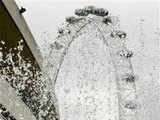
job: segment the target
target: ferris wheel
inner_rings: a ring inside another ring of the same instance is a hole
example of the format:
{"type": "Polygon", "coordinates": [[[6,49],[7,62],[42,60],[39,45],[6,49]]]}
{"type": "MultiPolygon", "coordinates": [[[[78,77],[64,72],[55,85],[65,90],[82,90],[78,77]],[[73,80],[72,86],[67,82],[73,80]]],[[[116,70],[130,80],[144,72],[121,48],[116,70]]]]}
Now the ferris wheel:
{"type": "Polygon", "coordinates": [[[109,14],[108,10],[101,8],[97,8],[93,6],[90,6],[75,10],[75,16],[67,17],[65,21],[62,25],[58,30],[58,35],[55,41],[52,45],[50,53],[51,68],[53,73],[52,80],[53,80],[52,85],[54,87],[55,95],[57,100],[55,104],[61,120],[74,120],[72,119],[81,120],[136,120],[136,114],[138,106],[136,99],[136,87],[135,83],[136,79],[132,65],[131,60],[133,53],[125,47],[125,42],[128,38],[126,33],[120,29],[119,21],[117,17],[109,14]]]}

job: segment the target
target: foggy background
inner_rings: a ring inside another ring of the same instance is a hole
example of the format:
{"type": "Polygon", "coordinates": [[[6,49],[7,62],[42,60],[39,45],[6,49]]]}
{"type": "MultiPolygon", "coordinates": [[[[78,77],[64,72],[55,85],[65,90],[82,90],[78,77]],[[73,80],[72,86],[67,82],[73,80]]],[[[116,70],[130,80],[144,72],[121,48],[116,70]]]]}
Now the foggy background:
{"type": "Polygon", "coordinates": [[[160,120],[160,115],[158,114],[160,110],[160,89],[159,70],[160,66],[159,61],[160,61],[159,52],[159,37],[160,33],[159,24],[159,2],[88,2],[84,1],[70,2],[61,1],[43,0],[17,0],[18,5],[24,7],[28,10],[23,14],[37,42],[41,47],[44,42],[44,36],[47,36],[48,41],[54,41],[55,36],[56,34],[57,26],[63,22],[65,17],[74,15],[74,9],[83,7],[87,5],[95,5],[96,7],[100,7],[108,9],[110,13],[115,16],[119,16],[120,20],[121,29],[128,33],[128,39],[126,45],[129,49],[133,51],[134,55],[132,59],[133,68],[135,73],[139,78],[136,82],[137,88],[138,100],[140,104],[138,115],[138,120],[160,120]]]}
{"type": "Polygon", "coordinates": [[[23,14],[38,44],[42,43],[44,41],[41,39],[41,35],[47,32],[51,38],[54,38],[55,34],[56,34],[57,26],[63,22],[66,16],[70,16],[74,15],[74,11],[76,8],[80,8],[85,6],[88,5],[96,5],[94,6],[105,8],[109,10],[110,14],[121,17],[120,18],[120,20],[122,29],[126,30],[127,33],[129,38],[136,39],[135,35],[140,26],[139,25],[144,19],[144,31],[148,34],[149,34],[155,30],[156,30],[159,20],[158,22],[159,12],[159,3],[157,2],[105,2],[84,2],[83,0],[75,2],[70,1],[66,2],[64,1],[46,0],[16,0],[19,6],[23,6],[28,10],[23,14]]]}

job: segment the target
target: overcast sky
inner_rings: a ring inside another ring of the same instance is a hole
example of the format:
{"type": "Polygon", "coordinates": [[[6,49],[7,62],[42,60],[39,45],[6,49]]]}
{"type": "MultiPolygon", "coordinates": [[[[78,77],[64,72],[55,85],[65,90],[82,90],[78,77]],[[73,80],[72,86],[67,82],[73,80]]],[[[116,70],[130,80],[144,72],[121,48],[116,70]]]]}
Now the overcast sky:
{"type": "Polygon", "coordinates": [[[87,2],[83,0],[77,0],[77,2],[68,1],[60,0],[16,0],[19,6],[24,6],[27,10],[24,14],[24,16],[32,32],[38,43],[41,43],[41,39],[40,35],[44,32],[46,32],[50,33],[50,37],[54,38],[56,32],[57,26],[63,22],[66,16],[69,16],[74,15],[74,9],[84,7],[82,6],[90,5],[94,5],[98,7],[100,7],[107,8],[112,15],[116,15],[120,16],[121,25],[122,29],[126,29],[124,30],[128,32],[129,35],[133,40],[136,33],[135,33],[139,26],[140,22],[144,20],[145,31],[146,29],[148,33],[149,33],[158,26],[159,14],[159,4],[156,2],[123,2],[105,2],[94,0],[94,2],[89,2],[92,0],[88,0],[88,2],[87,2]]]}
{"type": "MultiPolygon", "coordinates": [[[[53,0],[17,0],[19,5],[24,7],[28,10],[23,14],[36,40],[39,45],[43,44],[43,40],[40,36],[42,33],[44,36],[44,32],[50,33],[50,40],[54,39],[57,27],[57,25],[62,23],[66,16],[74,15],[74,8],[80,8],[87,5],[94,5],[98,7],[102,7],[108,9],[111,14],[120,17],[120,22],[121,28],[120,30],[126,31],[127,35],[128,33],[127,48],[133,51],[134,55],[132,61],[135,73],[138,77],[140,79],[136,81],[137,85],[138,96],[140,101],[141,111],[139,114],[140,120],[160,120],[160,115],[158,114],[160,110],[159,95],[160,97],[159,90],[160,92],[159,71],[159,40],[157,37],[156,32],[159,25],[159,3],[155,2],[103,2],[99,2],[101,1],[95,2],[85,2],[89,0],[80,0],[76,2],[66,2],[66,0],[61,0],[57,1],[53,0]]],[[[160,28],[159,30],[159,36],[160,34],[160,28]]]]}

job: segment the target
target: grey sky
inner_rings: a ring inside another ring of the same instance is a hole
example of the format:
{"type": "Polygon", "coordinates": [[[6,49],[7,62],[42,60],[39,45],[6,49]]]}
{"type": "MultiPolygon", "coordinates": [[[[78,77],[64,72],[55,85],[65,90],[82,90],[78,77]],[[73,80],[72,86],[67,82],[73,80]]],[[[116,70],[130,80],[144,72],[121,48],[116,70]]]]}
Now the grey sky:
{"type": "Polygon", "coordinates": [[[159,93],[160,89],[159,74],[159,40],[157,35],[160,35],[160,28],[158,33],[159,21],[160,16],[159,13],[159,2],[86,2],[86,0],[82,0],[78,2],[65,2],[61,0],[57,1],[47,0],[17,0],[20,6],[24,6],[27,10],[24,15],[29,26],[39,45],[44,44],[43,38],[40,37],[41,34],[47,31],[50,35],[51,38],[47,40],[52,40],[55,36],[57,25],[62,23],[66,16],[74,15],[74,9],[82,7],[88,5],[94,5],[100,7],[107,8],[111,14],[120,17],[120,23],[121,27],[120,30],[124,30],[128,35],[126,47],[133,51],[134,55],[132,61],[135,73],[139,78],[136,82],[137,89],[140,103],[141,107],[141,111],[139,116],[139,120],[160,120],[160,115],[158,114],[160,110],[159,98],[160,94],[159,93]]]}
{"type": "Polygon", "coordinates": [[[58,2],[57,0],[51,1],[53,0],[17,0],[19,6],[24,6],[27,10],[27,11],[24,15],[29,26],[32,32],[38,43],[41,43],[41,39],[40,35],[44,32],[46,32],[50,33],[50,37],[54,38],[56,32],[57,26],[63,22],[65,17],[68,16],[74,15],[74,10],[75,8],[79,8],[88,5],[95,5],[95,6],[107,8],[112,15],[116,15],[120,16],[121,25],[122,29],[126,29],[128,33],[130,38],[134,39],[136,30],[137,30],[141,20],[143,21],[144,19],[145,29],[147,33],[149,33],[158,26],[159,10],[159,4],[156,2],[104,2],[83,2],[83,0],[75,2],[65,2],[61,0],[58,2]]]}

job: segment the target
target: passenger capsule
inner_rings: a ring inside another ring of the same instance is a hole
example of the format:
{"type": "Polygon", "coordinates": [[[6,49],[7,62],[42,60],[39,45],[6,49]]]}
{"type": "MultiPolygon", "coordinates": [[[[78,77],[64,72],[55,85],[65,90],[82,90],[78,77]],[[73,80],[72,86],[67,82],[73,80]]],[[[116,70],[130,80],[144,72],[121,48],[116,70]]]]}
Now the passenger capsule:
{"type": "Polygon", "coordinates": [[[129,58],[133,56],[133,52],[131,51],[126,50],[122,50],[121,52],[120,50],[120,54],[119,52],[120,56],[124,57],[129,58]]]}
{"type": "Polygon", "coordinates": [[[118,31],[117,33],[116,31],[116,34],[120,39],[125,38],[126,38],[127,34],[126,33],[122,31],[118,31]]]}
{"type": "Polygon", "coordinates": [[[87,14],[93,14],[93,11],[97,8],[94,6],[87,6],[83,9],[87,12],[89,13],[87,14]]]}
{"type": "Polygon", "coordinates": [[[112,21],[111,17],[107,17],[103,18],[103,23],[107,24],[108,25],[112,23],[112,21]]]}
{"type": "Polygon", "coordinates": [[[131,74],[127,74],[123,76],[123,80],[125,80],[127,82],[134,82],[135,80],[135,76],[131,74]]]}
{"type": "Polygon", "coordinates": [[[95,13],[96,15],[101,16],[103,17],[108,15],[108,10],[107,10],[103,8],[97,8],[96,12],[95,13]]]}
{"type": "Polygon", "coordinates": [[[72,16],[70,17],[66,17],[66,22],[70,23],[74,23],[76,20],[76,18],[72,16]]]}
{"type": "Polygon", "coordinates": [[[87,16],[89,13],[84,10],[86,9],[76,9],[75,11],[75,15],[80,16],[87,16]]]}
{"type": "Polygon", "coordinates": [[[137,108],[137,104],[132,101],[128,101],[126,102],[124,107],[128,109],[136,109],[137,108]]]}

